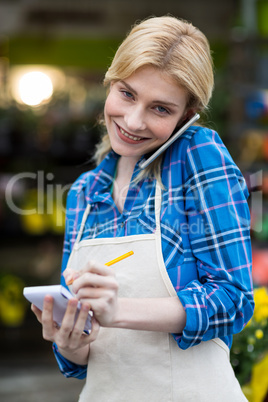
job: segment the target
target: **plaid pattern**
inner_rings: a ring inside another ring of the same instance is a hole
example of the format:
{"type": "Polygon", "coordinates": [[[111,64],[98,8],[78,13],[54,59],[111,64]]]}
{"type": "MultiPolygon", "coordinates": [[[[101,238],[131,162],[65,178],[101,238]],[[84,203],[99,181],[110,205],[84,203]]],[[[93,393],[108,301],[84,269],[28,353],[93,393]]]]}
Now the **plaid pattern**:
{"type": "MultiPolygon", "coordinates": [[[[251,269],[250,217],[247,203],[248,191],[243,177],[217,133],[211,129],[193,126],[164,153],[162,169],[162,180],[165,188],[162,192],[161,217],[161,228],[162,250],[167,271],[174,287],[187,313],[187,321],[183,334],[173,334],[180,348],[185,349],[204,341],[219,337],[231,348],[232,334],[240,332],[252,316],[254,305],[252,288],[251,269]]],[[[117,162],[119,156],[112,151],[95,170],[85,173],[79,177],[70,190],[67,202],[66,232],[65,236],[62,269],[64,270],[76,238],[87,202],[91,204],[91,211],[86,223],[82,239],[126,236],[136,234],[152,233],[155,229],[155,217],[154,204],[156,181],[150,178],[130,187],[122,215],[118,212],[110,193],[117,162]]],[[[55,351],[61,371],[66,375],[77,375],[77,365],[72,366],[55,351]]],[[[138,163],[133,174],[133,179],[139,172],[138,163]]],[[[81,376],[85,368],[81,366],[81,376]]]]}

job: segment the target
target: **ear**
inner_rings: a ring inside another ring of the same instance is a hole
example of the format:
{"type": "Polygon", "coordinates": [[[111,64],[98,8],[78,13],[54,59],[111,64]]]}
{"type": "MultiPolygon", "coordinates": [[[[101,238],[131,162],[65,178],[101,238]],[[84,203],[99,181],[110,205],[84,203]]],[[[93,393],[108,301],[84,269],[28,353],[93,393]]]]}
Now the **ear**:
{"type": "Polygon", "coordinates": [[[195,110],[191,108],[192,109],[187,109],[184,113],[182,117],[180,119],[178,123],[176,128],[178,128],[184,125],[187,121],[193,117],[196,112],[195,110]]]}
{"type": "Polygon", "coordinates": [[[189,120],[195,115],[196,111],[195,109],[191,108],[189,109],[187,109],[186,112],[185,111],[183,118],[184,116],[183,121],[185,122],[189,120]]]}

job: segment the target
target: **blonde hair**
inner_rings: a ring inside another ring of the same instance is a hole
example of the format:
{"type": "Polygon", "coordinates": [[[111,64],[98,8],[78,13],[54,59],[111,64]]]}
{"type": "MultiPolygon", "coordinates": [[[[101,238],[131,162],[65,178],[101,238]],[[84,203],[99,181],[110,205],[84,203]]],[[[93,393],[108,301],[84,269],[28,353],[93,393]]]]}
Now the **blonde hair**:
{"type": "MultiPolygon", "coordinates": [[[[109,86],[112,82],[125,79],[129,77],[138,69],[145,66],[151,66],[162,71],[172,78],[179,86],[187,90],[188,94],[188,101],[186,109],[200,112],[207,108],[210,99],[212,94],[214,84],[213,65],[208,41],[204,34],[190,23],[186,21],[170,16],[164,16],[162,17],[153,17],[145,20],[135,25],[119,47],[114,57],[111,65],[107,71],[104,80],[104,85],[109,86]]],[[[94,159],[98,164],[111,149],[109,138],[108,134],[105,134],[97,148],[94,159]]],[[[160,173],[161,157],[159,157],[151,164],[139,174],[139,179],[146,176],[152,176],[160,179],[160,173]]]]}

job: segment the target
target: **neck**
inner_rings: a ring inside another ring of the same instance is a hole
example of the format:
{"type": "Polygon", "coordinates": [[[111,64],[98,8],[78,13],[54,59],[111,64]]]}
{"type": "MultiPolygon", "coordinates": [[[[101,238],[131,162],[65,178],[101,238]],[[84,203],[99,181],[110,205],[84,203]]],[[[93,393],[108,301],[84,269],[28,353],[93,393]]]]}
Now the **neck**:
{"type": "Polygon", "coordinates": [[[118,162],[117,174],[114,183],[112,196],[120,212],[122,213],[129,186],[132,176],[134,168],[139,158],[132,158],[121,156],[118,162]]]}
{"type": "Polygon", "coordinates": [[[130,180],[131,178],[136,164],[138,160],[138,158],[136,157],[129,157],[121,156],[118,162],[117,178],[119,176],[128,177],[130,182],[130,180]]]}

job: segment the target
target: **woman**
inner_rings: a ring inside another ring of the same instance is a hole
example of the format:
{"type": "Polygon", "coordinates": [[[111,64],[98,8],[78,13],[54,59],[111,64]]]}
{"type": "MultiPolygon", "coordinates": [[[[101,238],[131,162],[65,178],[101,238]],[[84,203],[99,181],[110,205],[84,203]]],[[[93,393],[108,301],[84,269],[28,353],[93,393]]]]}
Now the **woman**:
{"type": "Polygon", "coordinates": [[[213,69],[208,42],[204,35],[189,23],[169,16],[150,18],[135,26],[119,48],[104,80],[108,90],[104,113],[107,132],[96,152],[97,168],[82,175],[73,185],[68,196],[65,242],[62,267],[64,284],[73,279],[72,290],[76,297],[69,303],[61,328],[55,327],[52,317],[53,299],[46,296],[43,313],[33,306],[33,310],[42,324],[44,338],[53,342],[54,353],[64,375],[87,379],[79,401],[206,401],[246,401],[228,360],[233,334],[241,331],[253,314],[253,301],[251,275],[251,254],[249,230],[249,214],[246,199],[248,192],[242,175],[216,132],[199,126],[192,126],[161,155],[144,170],[139,164],[170,138],[173,133],[196,113],[207,108],[213,89],[213,69]],[[135,252],[132,256],[110,267],[105,266],[105,262],[129,251],[135,252]],[[82,331],[90,308],[93,314],[91,335],[87,335],[82,331]],[[78,299],[84,304],[76,323],[74,318],[78,299]]]}

